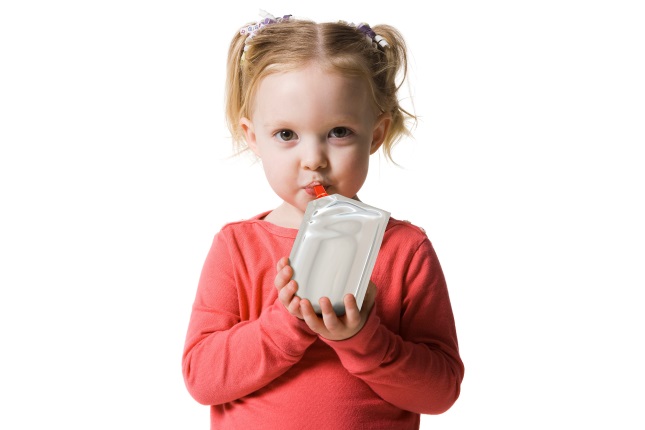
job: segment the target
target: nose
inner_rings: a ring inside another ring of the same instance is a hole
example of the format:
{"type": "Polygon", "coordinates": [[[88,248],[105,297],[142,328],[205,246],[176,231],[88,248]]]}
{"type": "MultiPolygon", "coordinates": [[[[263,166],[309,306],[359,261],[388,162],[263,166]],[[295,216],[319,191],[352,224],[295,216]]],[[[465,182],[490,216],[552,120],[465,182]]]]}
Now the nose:
{"type": "Polygon", "coordinates": [[[302,149],[301,158],[301,167],[306,170],[318,170],[327,167],[328,159],[325,146],[323,142],[320,142],[316,139],[312,139],[307,141],[301,141],[300,144],[302,149]]]}

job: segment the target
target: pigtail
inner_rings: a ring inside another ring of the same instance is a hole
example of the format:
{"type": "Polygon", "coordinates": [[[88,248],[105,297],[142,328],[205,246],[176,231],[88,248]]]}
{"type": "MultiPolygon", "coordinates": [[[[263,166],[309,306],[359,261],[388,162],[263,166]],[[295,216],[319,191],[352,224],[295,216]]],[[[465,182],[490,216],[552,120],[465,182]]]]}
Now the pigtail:
{"type": "Polygon", "coordinates": [[[242,115],[244,104],[244,77],[242,71],[242,57],[244,50],[246,36],[237,32],[231,41],[228,53],[226,83],[225,87],[226,101],[226,122],[232,137],[233,146],[238,150],[235,152],[243,152],[242,144],[244,137],[239,124],[242,115]]]}
{"type": "Polygon", "coordinates": [[[407,79],[408,69],[407,46],[401,33],[392,26],[382,24],[372,27],[375,33],[386,41],[387,46],[378,46],[384,59],[383,78],[382,84],[385,97],[383,110],[390,113],[392,120],[388,135],[383,145],[383,151],[387,158],[393,161],[391,154],[392,148],[404,136],[410,137],[417,120],[417,116],[402,107],[399,100],[399,91],[407,79]]]}
{"type": "Polygon", "coordinates": [[[401,34],[393,27],[386,25],[378,25],[373,28],[377,35],[381,37],[387,42],[386,46],[380,48],[385,56],[387,65],[387,82],[396,82],[399,74],[401,75],[400,83],[396,86],[397,92],[407,75],[407,48],[404,40],[401,34]]]}

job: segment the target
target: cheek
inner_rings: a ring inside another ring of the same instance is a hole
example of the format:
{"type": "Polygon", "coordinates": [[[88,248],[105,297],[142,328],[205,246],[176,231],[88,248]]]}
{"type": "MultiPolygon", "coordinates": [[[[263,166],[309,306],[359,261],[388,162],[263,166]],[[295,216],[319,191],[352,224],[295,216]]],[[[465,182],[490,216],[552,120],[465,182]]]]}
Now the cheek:
{"type": "Polygon", "coordinates": [[[278,179],[281,177],[281,173],[282,169],[278,168],[276,165],[276,163],[268,159],[264,159],[266,160],[262,160],[262,165],[267,179],[272,180],[278,179]]]}
{"type": "Polygon", "coordinates": [[[338,160],[342,166],[342,170],[349,176],[354,178],[354,181],[363,181],[367,175],[369,164],[369,155],[365,153],[354,153],[354,154],[343,157],[338,160]]]}
{"type": "Polygon", "coordinates": [[[370,158],[369,146],[365,145],[366,146],[361,146],[360,150],[358,150],[353,154],[351,158],[352,160],[352,164],[358,168],[366,171],[368,169],[370,158]]]}
{"type": "Polygon", "coordinates": [[[279,154],[274,152],[265,152],[261,160],[265,175],[269,181],[278,182],[288,180],[294,169],[292,168],[290,159],[283,154],[279,154]]]}

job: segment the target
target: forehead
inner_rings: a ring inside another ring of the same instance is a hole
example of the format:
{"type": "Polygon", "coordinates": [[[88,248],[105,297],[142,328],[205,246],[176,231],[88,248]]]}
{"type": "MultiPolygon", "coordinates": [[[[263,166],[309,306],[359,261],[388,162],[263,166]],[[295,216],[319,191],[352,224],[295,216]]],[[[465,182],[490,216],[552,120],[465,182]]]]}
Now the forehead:
{"type": "Polygon", "coordinates": [[[319,113],[332,110],[349,114],[353,113],[362,115],[375,110],[367,82],[361,77],[343,74],[337,71],[327,69],[315,64],[313,64],[292,70],[272,73],[259,80],[254,97],[254,112],[260,111],[277,113],[283,107],[296,105],[303,109],[315,107],[319,113]]]}

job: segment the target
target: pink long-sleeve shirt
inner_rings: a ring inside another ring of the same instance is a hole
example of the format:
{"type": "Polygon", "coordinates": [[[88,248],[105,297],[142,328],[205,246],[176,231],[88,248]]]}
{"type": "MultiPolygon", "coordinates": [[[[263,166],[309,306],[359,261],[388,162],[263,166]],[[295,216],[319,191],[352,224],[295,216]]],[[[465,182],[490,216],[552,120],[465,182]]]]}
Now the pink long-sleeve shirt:
{"type": "Polygon", "coordinates": [[[216,235],[203,267],[189,324],[182,363],[185,382],[189,392],[200,403],[211,406],[211,429],[299,429],[309,428],[352,429],[419,429],[420,414],[439,414],[449,409],[458,397],[464,369],[459,353],[453,314],[444,276],[432,245],[423,231],[410,223],[390,219],[371,278],[378,288],[376,302],[363,328],[352,338],[341,341],[329,341],[314,334],[303,321],[291,315],[279,301],[274,283],[277,261],[290,253],[298,230],[276,226],[263,220],[265,212],[249,220],[228,224],[216,235]]]}

